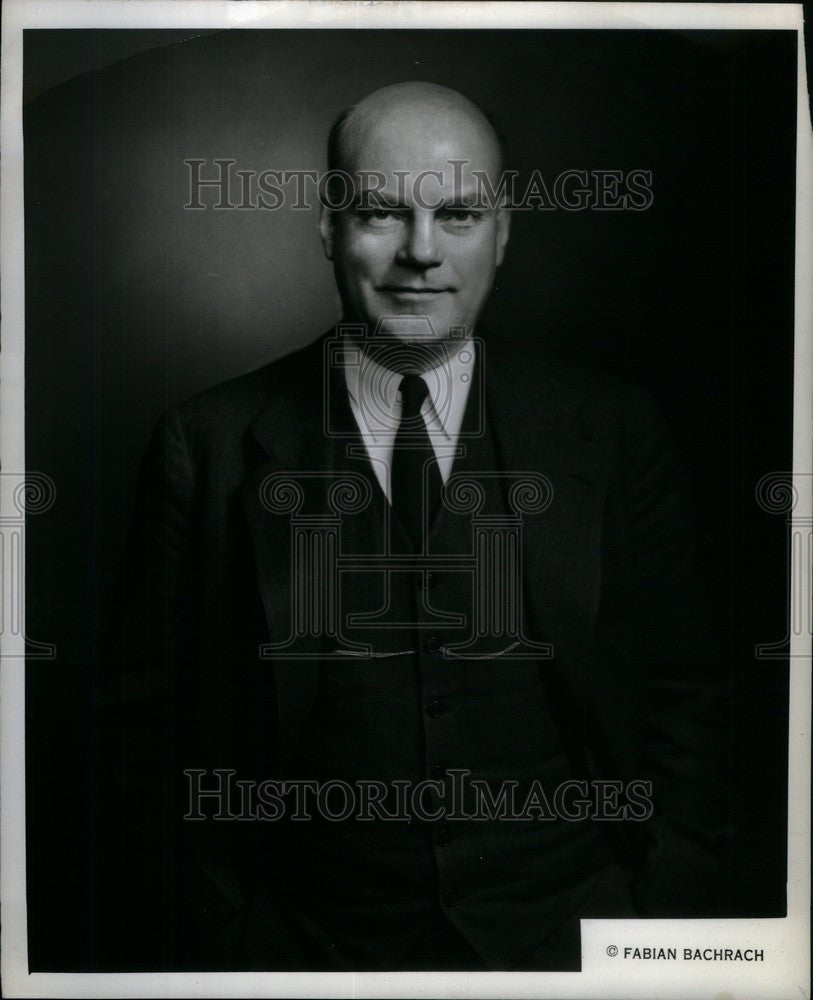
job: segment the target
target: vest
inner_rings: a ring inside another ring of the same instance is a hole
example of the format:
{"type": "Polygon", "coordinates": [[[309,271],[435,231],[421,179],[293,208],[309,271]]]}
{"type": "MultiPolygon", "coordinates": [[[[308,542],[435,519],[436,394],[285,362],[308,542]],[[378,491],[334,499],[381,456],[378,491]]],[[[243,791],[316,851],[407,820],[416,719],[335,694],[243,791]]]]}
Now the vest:
{"type": "MultiPolygon", "coordinates": [[[[317,693],[291,769],[297,777],[335,786],[323,802],[329,815],[286,824],[284,855],[291,874],[286,907],[334,941],[351,968],[397,968],[412,944],[434,920],[448,921],[491,970],[533,966],[533,952],[577,910],[611,860],[611,846],[599,823],[558,818],[546,809],[562,782],[588,778],[587,767],[567,754],[546,685],[544,659],[512,659],[502,636],[482,635],[466,648],[476,617],[474,603],[485,598],[474,586],[472,512],[441,503],[421,558],[408,565],[375,561],[402,532],[370,469],[360,438],[336,445],[333,471],[364,475],[371,489],[371,502],[342,520],[341,549],[351,564],[356,556],[360,567],[342,573],[340,611],[347,645],[372,646],[371,655],[356,655],[351,649],[320,661],[317,693]],[[535,779],[542,785],[548,801],[525,819],[499,818],[500,793],[505,792],[509,812],[519,813],[535,779]],[[379,810],[360,797],[373,783],[383,787],[379,810]],[[343,816],[349,805],[366,815],[343,816]],[[417,801],[409,797],[423,783],[417,801]]],[[[490,429],[478,434],[470,397],[452,476],[475,480],[482,490],[481,515],[503,517],[508,509],[490,429]]]]}

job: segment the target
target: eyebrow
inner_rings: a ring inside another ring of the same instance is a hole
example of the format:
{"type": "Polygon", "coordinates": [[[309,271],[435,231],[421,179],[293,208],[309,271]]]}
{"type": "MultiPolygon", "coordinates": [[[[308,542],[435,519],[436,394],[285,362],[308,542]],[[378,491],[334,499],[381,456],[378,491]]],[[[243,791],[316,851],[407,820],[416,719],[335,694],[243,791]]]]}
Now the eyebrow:
{"type": "MultiPolygon", "coordinates": [[[[440,200],[436,206],[431,196],[426,196],[426,201],[432,205],[434,210],[439,211],[466,208],[477,208],[481,210],[487,210],[490,206],[484,204],[477,191],[472,190],[448,200],[440,200]]],[[[372,206],[404,212],[411,211],[412,207],[379,190],[361,190],[361,200],[364,207],[372,206]]]]}

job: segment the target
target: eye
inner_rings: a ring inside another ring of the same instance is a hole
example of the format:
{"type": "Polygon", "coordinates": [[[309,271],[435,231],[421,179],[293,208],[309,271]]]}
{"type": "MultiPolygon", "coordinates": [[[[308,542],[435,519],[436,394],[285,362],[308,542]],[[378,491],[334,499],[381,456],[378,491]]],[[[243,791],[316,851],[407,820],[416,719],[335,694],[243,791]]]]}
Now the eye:
{"type": "Polygon", "coordinates": [[[379,208],[358,209],[357,213],[363,224],[375,228],[386,228],[401,223],[404,218],[404,212],[393,209],[378,207],[379,208]]]}
{"type": "Polygon", "coordinates": [[[449,208],[443,213],[442,220],[445,223],[451,228],[456,230],[473,228],[479,222],[482,217],[483,213],[476,210],[463,207],[459,208],[449,208]]]}

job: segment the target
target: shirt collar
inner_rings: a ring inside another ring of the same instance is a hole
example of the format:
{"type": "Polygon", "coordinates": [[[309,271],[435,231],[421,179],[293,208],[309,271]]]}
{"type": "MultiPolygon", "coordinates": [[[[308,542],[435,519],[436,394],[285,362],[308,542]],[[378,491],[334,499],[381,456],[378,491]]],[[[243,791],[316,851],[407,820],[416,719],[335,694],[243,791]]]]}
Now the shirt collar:
{"type": "MultiPolygon", "coordinates": [[[[397,432],[401,410],[399,389],[402,376],[377,362],[374,358],[360,352],[347,352],[344,369],[349,396],[355,415],[375,440],[393,438],[397,432]]],[[[421,374],[428,388],[429,409],[423,411],[430,428],[440,432],[450,441],[455,442],[459,435],[472,378],[475,358],[474,344],[469,338],[453,356],[445,358],[437,365],[421,374]]]]}

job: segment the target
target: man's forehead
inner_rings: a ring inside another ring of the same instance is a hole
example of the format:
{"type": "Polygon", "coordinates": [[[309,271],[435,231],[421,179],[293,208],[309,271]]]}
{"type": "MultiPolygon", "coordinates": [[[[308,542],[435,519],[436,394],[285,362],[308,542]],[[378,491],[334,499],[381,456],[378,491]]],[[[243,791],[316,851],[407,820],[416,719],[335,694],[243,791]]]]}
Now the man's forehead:
{"type": "Polygon", "coordinates": [[[397,149],[394,145],[384,148],[373,146],[368,148],[367,153],[344,163],[342,168],[353,176],[358,189],[378,191],[390,198],[403,198],[405,190],[414,191],[416,185],[426,191],[441,191],[446,196],[459,198],[474,197],[483,184],[481,178],[488,177],[492,185],[498,181],[501,163],[498,150],[490,146],[444,142],[433,144],[416,143],[412,146],[402,143],[397,149]]]}
{"type": "Polygon", "coordinates": [[[403,172],[398,178],[387,179],[385,175],[372,173],[360,174],[358,190],[366,203],[392,207],[410,206],[415,203],[423,204],[430,200],[435,205],[438,196],[444,203],[473,207],[482,203],[482,186],[471,180],[448,178],[445,183],[432,174],[403,172]]]}
{"type": "Polygon", "coordinates": [[[471,175],[472,171],[493,171],[501,160],[497,144],[480,137],[470,137],[468,141],[456,141],[447,137],[436,138],[429,136],[409,138],[402,135],[388,142],[386,137],[372,137],[367,141],[360,141],[350,144],[342,164],[344,169],[350,171],[372,171],[394,177],[404,172],[417,173],[431,171],[446,176],[460,177],[461,173],[471,175]]]}

